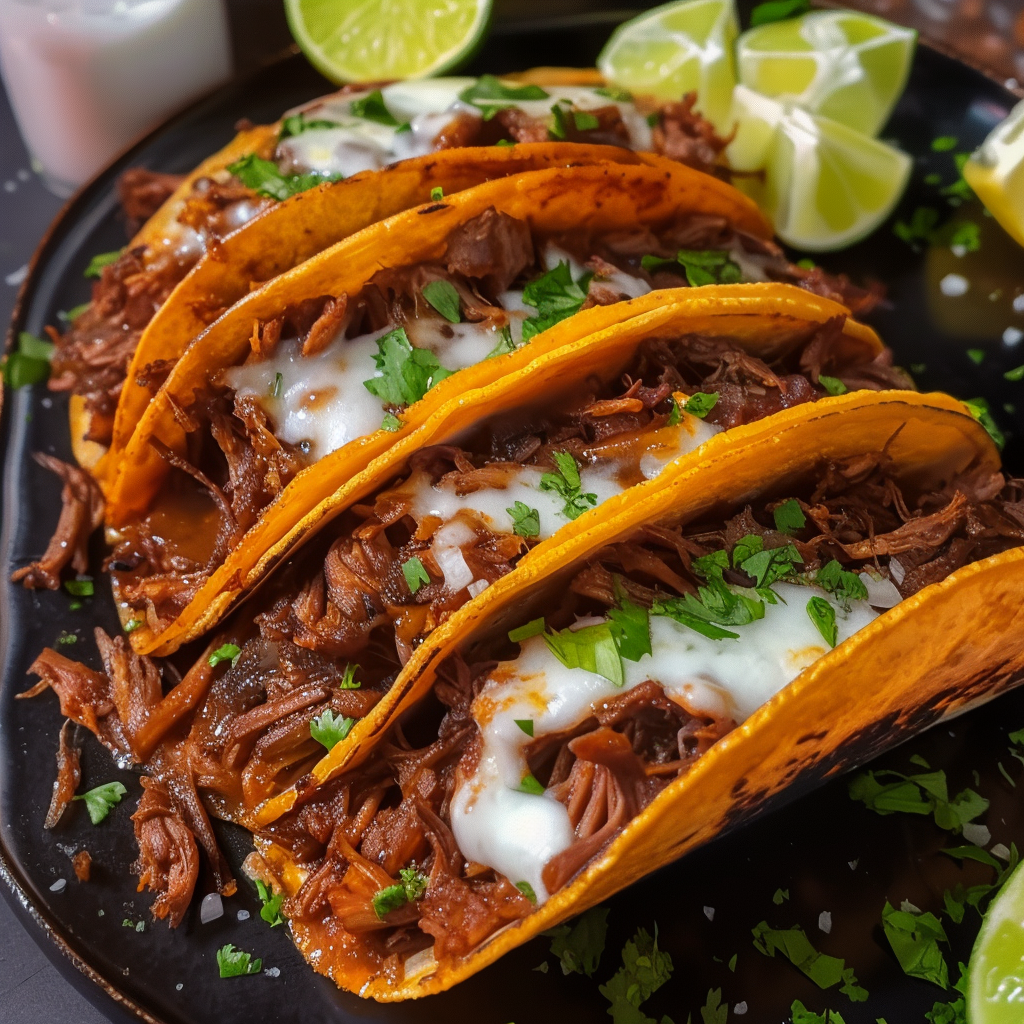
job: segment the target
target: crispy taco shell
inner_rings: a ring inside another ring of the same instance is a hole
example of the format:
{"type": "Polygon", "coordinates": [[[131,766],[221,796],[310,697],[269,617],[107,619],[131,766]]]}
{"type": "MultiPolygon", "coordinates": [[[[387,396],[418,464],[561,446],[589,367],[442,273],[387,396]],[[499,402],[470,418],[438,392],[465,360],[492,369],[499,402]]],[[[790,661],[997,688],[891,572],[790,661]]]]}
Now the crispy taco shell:
{"type": "MultiPolygon", "coordinates": [[[[156,636],[145,625],[132,631],[131,640],[141,653],[167,653],[211,628],[281,560],[343,510],[378,489],[401,468],[410,455],[427,445],[442,443],[485,417],[524,406],[577,380],[583,386],[588,374],[614,380],[646,338],[688,334],[734,339],[757,358],[773,360],[803,342],[814,328],[847,312],[840,305],[785,284],[719,285],[657,292],[624,303],[587,310],[563,322],[511,354],[476,365],[439,384],[419,406],[427,406],[436,390],[439,401],[426,410],[418,427],[411,424],[397,434],[378,433],[352,451],[342,448],[298,475],[203,586],[173,624],[156,636]]],[[[851,361],[869,362],[884,349],[872,329],[846,318],[838,350],[851,361]]]]}
{"type": "MultiPolygon", "coordinates": [[[[895,605],[817,661],[698,759],[689,771],[672,782],[575,877],[536,910],[492,935],[467,957],[438,962],[428,948],[406,960],[402,980],[390,981],[359,967],[357,958],[314,958],[316,968],[347,989],[386,1002],[441,992],[483,968],[506,952],[760,812],[772,798],[797,785],[806,786],[858,764],[935,722],[989,700],[1017,682],[1024,667],[1024,548],[1018,547],[969,565],[895,605]]],[[[454,654],[481,661],[508,630],[544,613],[577,570],[605,546],[628,539],[643,526],[684,524],[739,507],[763,493],[787,494],[826,460],[841,460],[884,450],[901,486],[938,490],[959,474],[991,475],[998,471],[999,457],[987,435],[956,400],[940,395],[854,393],[786,412],[711,439],[694,462],[685,460],[621,500],[609,500],[584,528],[563,530],[555,540],[541,544],[512,576],[503,577],[433,632],[413,656],[389,693],[315,769],[312,777],[322,783],[362,764],[398,717],[431,692],[441,664],[454,654]]],[[[283,848],[265,837],[259,843],[267,865],[287,892],[294,893],[306,875],[283,848]]],[[[324,946],[321,926],[300,922],[292,926],[298,945],[307,954],[324,946]]],[[[265,805],[260,819],[266,827],[294,803],[294,791],[265,805]]]]}

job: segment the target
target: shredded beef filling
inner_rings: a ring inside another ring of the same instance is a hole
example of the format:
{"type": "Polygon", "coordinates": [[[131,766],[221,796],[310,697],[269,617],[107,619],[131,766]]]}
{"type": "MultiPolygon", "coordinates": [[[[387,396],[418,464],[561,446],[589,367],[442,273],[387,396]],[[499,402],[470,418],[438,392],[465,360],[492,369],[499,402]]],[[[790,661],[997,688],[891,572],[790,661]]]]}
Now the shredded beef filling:
{"type": "MultiPolygon", "coordinates": [[[[285,907],[303,925],[358,937],[362,961],[385,976],[401,978],[399,959],[432,944],[437,958],[462,957],[509,921],[529,913],[532,905],[502,876],[460,856],[448,818],[459,763],[470,775],[479,755],[479,736],[469,708],[495,663],[467,666],[454,657],[443,670],[432,699],[394,725],[363,764],[316,791],[299,789],[297,806],[260,834],[287,851],[310,873],[285,907]],[[400,881],[400,871],[411,866],[428,879],[421,895],[382,915],[375,912],[374,897],[400,881]]],[[[835,558],[846,570],[871,569],[890,579],[904,598],[967,563],[1024,543],[1024,480],[1005,481],[1001,475],[962,477],[939,493],[906,493],[892,476],[884,452],[822,467],[812,484],[795,496],[807,520],[796,536],[776,530],[773,512],[789,495],[747,506],[727,519],[675,528],[647,526],[631,539],[602,550],[577,575],[545,619],[551,627],[562,628],[580,616],[603,615],[616,603],[615,578],[633,601],[648,607],[658,598],[696,592],[703,580],[691,570],[692,561],[752,534],[761,537],[766,549],[795,544],[809,573],[835,558]]],[[[569,810],[576,837],[573,846],[547,863],[543,878],[553,892],[581,871],[671,780],[683,773],[735,723],[692,714],[669,699],[653,679],[623,694],[566,735],[538,737],[527,749],[531,773],[569,810]]],[[[756,583],[740,570],[729,570],[731,584],[750,587],[756,583]]],[[[514,646],[494,653],[514,657],[514,646]]]]}

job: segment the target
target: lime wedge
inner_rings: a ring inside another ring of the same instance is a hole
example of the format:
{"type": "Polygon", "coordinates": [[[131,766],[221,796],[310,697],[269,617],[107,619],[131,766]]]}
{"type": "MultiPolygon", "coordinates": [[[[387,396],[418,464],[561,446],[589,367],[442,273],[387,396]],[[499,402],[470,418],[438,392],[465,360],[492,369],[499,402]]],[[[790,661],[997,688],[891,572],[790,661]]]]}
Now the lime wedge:
{"type": "Polygon", "coordinates": [[[974,945],[968,969],[967,1016],[971,1024],[1019,1024],[1024,1017],[1024,871],[1018,868],[1011,876],[985,914],[981,931],[974,945]]]}
{"type": "Polygon", "coordinates": [[[466,58],[481,41],[489,19],[492,0],[319,0],[285,0],[287,18],[294,38],[312,64],[335,83],[364,82],[424,77],[446,71],[466,58]]]}
{"type": "Polygon", "coordinates": [[[964,165],[963,174],[968,183],[1002,227],[1020,244],[1024,246],[1024,101],[1014,107],[1009,116],[994,129],[979,148],[964,165]]]}
{"type": "Polygon", "coordinates": [[[916,42],[916,32],[865,14],[841,10],[813,12],[798,18],[766,24],[750,29],[739,38],[736,50],[740,83],[769,96],[787,100],[810,112],[820,114],[871,136],[878,135],[907,82],[916,42]]]}
{"type": "Polygon", "coordinates": [[[732,129],[728,117],[735,76],[732,52],[738,26],[733,0],[679,0],[653,9],[623,24],[614,32],[598,58],[597,66],[608,81],[629,91],[666,100],[680,100],[687,92],[696,91],[699,97],[695,108],[724,133],[732,129]]]}
{"type": "Polygon", "coordinates": [[[736,86],[732,116],[738,126],[737,135],[725,153],[735,170],[764,171],[763,181],[739,177],[735,183],[751,193],[773,221],[777,235],[787,244],[808,251],[828,251],[846,246],[868,235],[891,213],[905,189],[911,170],[911,158],[898,150],[835,121],[768,98],[742,86],[736,86]]]}

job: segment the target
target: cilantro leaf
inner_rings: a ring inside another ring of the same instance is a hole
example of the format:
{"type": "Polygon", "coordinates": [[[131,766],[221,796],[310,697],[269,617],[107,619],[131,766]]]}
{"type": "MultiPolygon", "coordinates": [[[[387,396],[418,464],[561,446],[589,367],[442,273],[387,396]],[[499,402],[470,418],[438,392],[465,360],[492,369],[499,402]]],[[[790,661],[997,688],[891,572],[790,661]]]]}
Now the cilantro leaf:
{"type": "Polygon", "coordinates": [[[422,585],[429,585],[431,579],[419,557],[413,556],[402,564],[403,573],[411,594],[416,594],[422,585]]]}
{"type": "Polygon", "coordinates": [[[260,917],[273,928],[284,923],[284,918],[281,913],[281,908],[286,895],[283,891],[276,893],[260,879],[254,880],[261,903],[260,917]]]}
{"type": "Polygon", "coordinates": [[[544,632],[545,624],[545,619],[542,617],[530,621],[522,626],[508,632],[508,637],[511,642],[516,643],[534,636],[539,635],[544,632]]]}
{"type": "Polygon", "coordinates": [[[563,975],[578,973],[592,978],[599,965],[606,941],[608,909],[604,907],[594,907],[582,914],[571,923],[558,926],[543,934],[551,938],[550,953],[559,959],[563,975]]]}
{"type": "Polygon", "coordinates": [[[390,432],[396,432],[400,430],[403,424],[401,419],[390,412],[386,412],[382,420],[380,429],[390,432]]]}
{"type": "Polygon", "coordinates": [[[593,493],[582,493],[582,484],[578,465],[574,457],[569,452],[552,452],[552,458],[556,465],[556,472],[547,472],[541,475],[540,490],[556,492],[565,503],[561,513],[573,521],[597,503],[597,495],[593,493]]]}
{"type": "Polygon", "coordinates": [[[116,262],[120,257],[124,250],[118,250],[105,253],[97,254],[93,256],[84,272],[84,277],[97,279],[101,277],[103,268],[116,262]]]}
{"type": "Polygon", "coordinates": [[[789,899],[789,889],[784,890],[779,887],[773,895],[773,903],[776,905],[781,905],[784,901],[789,899]]]}
{"type": "Polygon", "coordinates": [[[62,311],[58,312],[59,318],[66,323],[72,323],[82,315],[90,306],[91,302],[86,302],[77,305],[66,311],[62,311]]]}
{"type": "Polygon", "coordinates": [[[914,211],[909,222],[899,221],[893,226],[893,231],[896,236],[906,243],[917,248],[916,243],[931,244],[940,218],[939,211],[931,207],[918,207],[914,211]]]}
{"type": "Polygon", "coordinates": [[[241,650],[238,645],[228,643],[223,645],[211,653],[207,659],[210,667],[215,667],[219,664],[225,661],[231,661],[232,668],[237,662],[240,656],[241,650]]]}
{"type": "Polygon", "coordinates": [[[355,673],[361,666],[348,663],[344,670],[342,679],[338,685],[339,689],[346,690],[361,689],[361,682],[355,679],[355,673]]]}
{"type": "Polygon", "coordinates": [[[300,113],[284,118],[278,141],[291,137],[300,135],[307,131],[331,129],[341,127],[338,122],[325,119],[306,119],[304,113],[300,113]]]}
{"type": "Polygon", "coordinates": [[[400,882],[379,890],[372,898],[371,903],[378,919],[383,920],[388,913],[422,897],[428,885],[428,878],[414,867],[400,869],[400,882]]]}
{"type": "Polygon", "coordinates": [[[126,787],[121,783],[115,781],[98,786],[80,795],[74,796],[73,800],[84,800],[90,820],[93,825],[98,825],[108,816],[112,808],[120,802],[127,792],[126,787]]]}
{"type": "MultiPolygon", "coordinates": [[[[802,564],[803,560],[795,546],[789,544],[775,548],[763,549],[742,560],[738,567],[754,579],[757,587],[769,587],[776,582],[796,575],[798,571],[796,566],[802,564]]],[[[735,562],[736,553],[734,548],[733,557],[735,562]]]]}
{"type": "Polygon", "coordinates": [[[466,103],[476,106],[484,111],[484,120],[490,120],[499,109],[515,105],[519,101],[545,99],[549,97],[549,93],[537,85],[506,85],[493,75],[482,75],[478,80],[459,94],[459,99],[466,103]]]}
{"type": "Polygon", "coordinates": [[[400,327],[389,332],[377,340],[378,352],[374,357],[376,368],[382,371],[382,375],[363,382],[368,391],[390,406],[408,406],[418,401],[435,385],[453,372],[442,367],[434,353],[428,349],[413,348],[404,329],[400,327]]]}
{"type": "Polygon", "coordinates": [[[636,662],[646,654],[652,654],[649,617],[649,610],[631,601],[617,576],[614,580],[614,588],[617,604],[608,611],[611,632],[621,657],[636,662]]]}
{"type": "Polygon", "coordinates": [[[594,93],[609,98],[616,102],[630,103],[633,99],[633,95],[629,92],[623,89],[611,85],[607,85],[594,89],[594,93]]]}
{"type": "Polygon", "coordinates": [[[858,573],[845,570],[837,560],[832,559],[817,571],[813,581],[817,586],[833,595],[845,605],[852,600],[867,600],[868,594],[866,587],[858,573]]]}
{"type": "Polygon", "coordinates": [[[838,630],[835,609],[827,599],[817,596],[809,599],[806,606],[807,614],[821,635],[831,647],[835,648],[838,637],[838,630]]]}
{"type": "Polygon", "coordinates": [[[821,374],[819,374],[819,383],[830,396],[838,396],[848,392],[847,386],[838,378],[821,374]]]}
{"type": "Polygon", "coordinates": [[[789,499],[773,509],[773,516],[776,528],[780,532],[792,535],[803,529],[806,524],[806,517],[797,499],[789,499]]]}
{"type": "Polygon", "coordinates": [[[737,592],[729,588],[720,575],[710,575],[707,586],[698,587],[698,599],[689,594],[678,597],[656,599],[651,609],[651,614],[667,616],[695,630],[712,639],[738,638],[738,634],[719,628],[731,625],[745,625],[764,617],[765,604],[759,597],[737,592]]]}
{"type": "Polygon", "coordinates": [[[251,954],[236,948],[233,944],[229,943],[217,950],[216,957],[220,978],[227,978],[258,974],[262,967],[262,960],[258,958],[254,960],[251,954]]]}
{"type": "Polygon", "coordinates": [[[73,596],[80,597],[93,597],[95,592],[94,581],[90,578],[86,577],[73,580],[64,581],[64,587],[67,592],[73,596]]]}
{"type": "Polygon", "coordinates": [[[339,173],[322,175],[317,173],[309,173],[286,175],[272,162],[251,154],[228,166],[228,172],[238,178],[244,186],[263,196],[282,201],[325,182],[339,181],[343,176],[339,173]]]}
{"type": "Polygon", "coordinates": [[[536,335],[576,313],[586,300],[590,281],[594,275],[590,272],[584,273],[578,281],[573,280],[569,263],[561,260],[555,268],[528,283],[524,289],[522,297],[524,303],[538,309],[537,315],[526,319],[523,324],[522,339],[524,343],[536,335]]]}
{"type": "Polygon", "coordinates": [[[5,384],[14,389],[44,381],[50,376],[50,361],[55,349],[54,344],[23,331],[18,334],[18,348],[0,359],[0,368],[5,384]]]}
{"type": "Polygon", "coordinates": [[[931,982],[946,990],[949,984],[948,969],[937,943],[949,942],[940,921],[930,912],[915,914],[909,911],[897,910],[887,901],[882,913],[883,930],[904,972],[909,976],[931,982]]]}
{"type": "Polygon", "coordinates": [[[444,198],[444,191],[443,186],[436,186],[431,189],[430,197],[433,202],[438,202],[444,198]]]}
{"type": "Polygon", "coordinates": [[[719,396],[718,392],[708,393],[701,393],[699,392],[689,397],[683,408],[686,412],[703,420],[712,410],[718,402],[719,396]]]}
{"type": "Polygon", "coordinates": [[[931,1024],[968,1024],[966,1009],[967,968],[962,962],[958,964],[961,978],[953,985],[953,989],[960,995],[955,999],[947,1003],[935,1002],[931,1011],[925,1012],[925,1019],[931,1024]]]}
{"type": "Polygon", "coordinates": [[[513,339],[510,327],[506,325],[499,330],[499,340],[496,346],[487,354],[486,358],[491,358],[510,353],[516,350],[517,346],[513,339]]]}
{"type": "Polygon", "coordinates": [[[356,722],[356,718],[335,715],[332,709],[328,708],[320,715],[310,720],[309,728],[311,737],[330,751],[340,742],[346,738],[356,722]]]}
{"type": "Polygon", "coordinates": [[[600,122],[597,116],[589,112],[583,111],[573,111],[573,119],[576,129],[582,132],[596,129],[600,126],[600,122]]]}
{"type": "Polygon", "coordinates": [[[691,569],[696,573],[706,579],[721,578],[724,571],[729,568],[729,555],[724,549],[720,549],[693,559],[691,563],[691,569]]]}
{"type": "Polygon", "coordinates": [[[978,421],[988,434],[998,449],[1002,450],[1006,442],[1005,435],[992,416],[989,404],[985,398],[979,398],[964,400],[964,404],[974,419],[978,421]]]}
{"type": "Polygon", "coordinates": [[[423,287],[422,292],[423,296],[431,306],[447,320],[452,323],[459,323],[461,319],[459,294],[454,286],[448,280],[437,280],[429,283],[423,287]]]}
{"type": "Polygon", "coordinates": [[[557,140],[563,140],[567,138],[567,112],[557,101],[551,108],[552,120],[548,128],[548,134],[550,138],[557,140]]]}
{"type": "Polygon", "coordinates": [[[721,1004],[722,989],[709,990],[706,999],[705,1005],[700,1009],[702,1024],[727,1024],[728,1012],[728,1004],[721,1004]]]}
{"type": "Polygon", "coordinates": [[[697,287],[713,284],[738,283],[743,280],[740,267],[731,259],[728,250],[688,250],[684,249],[679,251],[674,259],[667,259],[648,255],[643,257],[641,261],[642,268],[649,272],[660,270],[670,270],[684,274],[690,286],[697,287]]]}
{"type": "Polygon", "coordinates": [[[642,927],[631,940],[626,943],[622,955],[623,965],[607,983],[599,987],[599,991],[610,1003],[609,1013],[616,1024],[636,1024],[649,1020],[642,1013],[638,1013],[640,1007],[649,997],[669,980],[673,971],[672,956],[658,948],[657,929],[653,938],[642,927]]]}
{"type": "Polygon", "coordinates": [[[838,1012],[826,1009],[823,1014],[816,1013],[805,1008],[801,1001],[795,1000],[791,1007],[792,1024],[845,1024],[844,1018],[838,1012]]]}
{"type": "Polygon", "coordinates": [[[540,531],[539,516],[539,510],[530,507],[521,501],[515,500],[514,505],[506,509],[513,521],[513,531],[516,535],[527,538],[539,536],[540,531]]]}
{"type": "Polygon", "coordinates": [[[576,630],[568,629],[543,633],[543,638],[549,650],[567,668],[579,668],[602,676],[617,686],[623,685],[625,677],[620,653],[610,621],[591,625],[576,630]]]}
{"type": "Polygon", "coordinates": [[[515,883],[515,887],[521,891],[531,903],[536,904],[537,902],[537,896],[532,886],[529,882],[524,880],[515,883]]]}
{"type": "Polygon", "coordinates": [[[843,959],[830,956],[816,951],[802,928],[797,926],[786,929],[772,929],[764,920],[753,929],[754,947],[764,955],[773,957],[779,951],[796,967],[822,989],[827,989],[837,985],[856,986],[856,978],[851,969],[847,968],[843,959]]]}
{"type": "Polygon", "coordinates": [[[682,419],[682,408],[674,395],[669,397],[670,406],[670,410],[666,424],[668,426],[674,426],[679,424],[682,419]]]}
{"type": "Polygon", "coordinates": [[[542,795],[545,791],[544,786],[536,778],[532,773],[527,773],[522,779],[517,789],[518,791],[532,795],[542,795]]]}
{"type": "MultiPolygon", "coordinates": [[[[751,27],[792,18],[804,13],[810,9],[810,0],[769,0],[759,4],[752,10],[750,23],[751,27]]],[[[836,1024],[842,1024],[841,1020],[836,1024]]]]}
{"type": "Polygon", "coordinates": [[[883,815],[899,812],[933,816],[936,825],[948,831],[960,834],[964,826],[988,810],[989,802],[970,789],[964,789],[950,802],[945,773],[941,771],[908,776],[892,771],[868,771],[854,778],[849,785],[849,793],[852,799],[863,802],[867,808],[883,815]],[[877,780],[884,777],[894,777],[897,781],[883,784],[877,780]]]}
{"type": "Polygon", "coordinates": [[[521,719],[519,720],[514,720],[515,723],[527,736],[534,737],[534,719],[521,719]]]}
{"type": "Polygon", "coordinates": [[[377,89],[365,96],[351,101],[349,108],[351,113],[357,117],[387,126],[399,128],[403,125],[390,112],[387,108],[381,90],[377,89]]]}

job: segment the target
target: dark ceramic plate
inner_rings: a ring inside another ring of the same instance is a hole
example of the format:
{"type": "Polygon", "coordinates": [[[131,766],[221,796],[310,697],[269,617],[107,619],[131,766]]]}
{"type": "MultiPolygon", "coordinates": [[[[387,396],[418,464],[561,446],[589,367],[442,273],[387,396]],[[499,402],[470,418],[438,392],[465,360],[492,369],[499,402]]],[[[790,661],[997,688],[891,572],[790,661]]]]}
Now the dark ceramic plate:
{"type": "MultiPolygon", "coordinates": [[[[698,1018],[708,990],[721,988],[731,1021],[780,1022],[796,998],[815,1009],[838,1008],[848,1023],[921,1021],[942,991],[904,976],[881,933],[881,912],[886,899],[939,911],[943,889],[960,880],[983,881],[988,868],[964,871],[936,851],[948,837],[926,819],[876,816],[849,800],[843,780],[800,798],[611,899],[609,944],[594,980],[533,970],[547,958],[547,941],[540,937],[448,994],[405,1005],[377,1006],[340,993],[305,966],[283,930],[261,922],[254,894],[245,881],[219,921],[202,926],[196,906],[177,932],[149,921],[149,896],[136,894],[130,867],[135,851],[128,819],[140,790],[135,776],[117,770],[96,743],[85,742],[84,787],[120,777],[131,795],[97,828],[77,805],[53,834],[41,829],[52,785],[59,716],[52,696],[15,702],[34,654],[64,633],[80,638],[62,651],[96,664],[91,627],[117,628],[106,587],[79,610],[70,609],[67,594],[0,588],[0,649],[3,659],[0,720],[0,866],[19,909],[69,955],[64,969],[79,968],[131,1012],[167,1024],[238,1024],[250,1021],[470,1021],[481,1024],[606,1021],[606,1004],[597,987],[617,969],[623,942],[639,927],[659,927],[661,944],[674,957],[675,975],[644,1008],[653,1017],[698,1018]],[[835,990],[823,993],[788,963],[755,952],[750,929],[766,918],[775,928],[801,924],[820,950],[846,959],[870,994],[868,1003],[851,1003],[835,990]],[[214,951],[228,941],[261,957],[272,975],[220,981],[214,951]],[[75,882],[69,856],[84,845],[96,866],[89,884],[75,882]],[[831,913],[831,933],[818,929],[821,912],[831,913]],[[790,891],[788,902],[772,902],[779,888],[790,891]]],[[[888,224],[855,248],[822,259],[827,269],[885,281],[890,302],[871,318],[905,365],[915,365],[922,386],[986,398],[1009,437],[1005,456],[1012,471],[1024,470],[1024,384],[1005,382],[1003,372],[1024,362],[1024,297],[1024,255],[976,205],[950,206],[941,189],[957,180],[954,153],[972,149],[1007,112],[1014,98],[982,75],[925,47],[918,53],[909,87],[884,135],[915,156],[915,177],[897,217],[907,221],[921,205],[981,227],[979,251],[958,257],[945,244],[918,250],[896,237],[888,224]],[[945,298],[938,283],[952,273],[970,282],[966,296],[945,298]],[[933,152],[936,137],[956,137],[955,150],[933,152]]],[[[44,243],[25,289],[16,328],[36,332],[88,296],[82,272],[91,254],[124,244],[113,191],[115,175],[129,164],[182,172],[227,141],[238,117],[261,121],[328,88],[300,58],[291,58],[224,90],[147,139],[79,196],[44,243]]],[[[42,551],[59,511],[59,486],[27,457],[38,449],[69,458],[65,402],[40,388],[9,395],[2,426],[5,457],[0,565],[20,566],[42,551]]],[[[995,841],[1024,843],[1024,811],[998,763],[1020,782],[1020,767],[1008,754],[1007,731],[1024,726],[1024,691],[1013,693],[884,757],[880,766],[906,769],[914,752],[948,772],[953,791],[972,784],[994,804],[986,817],[995,841]]],[[[539,64],[587,64],[593,60],[609,28],[581,22],[567,26],[507,31],[492,38],[475,60],[475,70],[504,71],[539,64]]],[[[976,915],[950,930],[949,963],[966,960],[977,926],[976,915]]],[[[220,832],[236,868],[247,851],[246,835],[225,827],[220,832]]],[[[109,1015],[122,1015],[95,985],[88,987],[109,1015]]]]}

